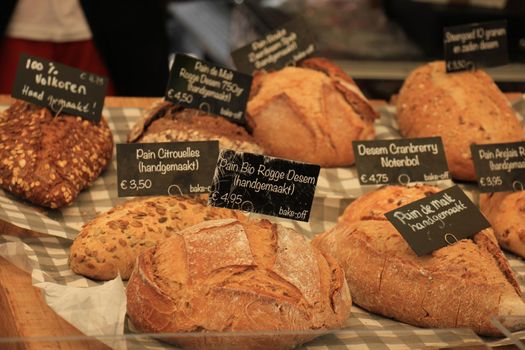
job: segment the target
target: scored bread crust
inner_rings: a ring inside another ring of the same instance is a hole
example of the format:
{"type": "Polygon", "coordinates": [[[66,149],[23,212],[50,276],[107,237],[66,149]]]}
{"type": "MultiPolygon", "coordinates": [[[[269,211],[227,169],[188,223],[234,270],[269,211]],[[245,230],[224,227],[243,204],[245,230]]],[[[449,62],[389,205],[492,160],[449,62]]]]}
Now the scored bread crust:
{"type": "Polygon", "coordinates": [[[496,237],[501,246],[510,251],[522,257],[525,257],[525,191],[518,191],[516,192],[500,192],[487,194],[483,192],[480,196],[480,209],[492,226],[496,237]]]}
{"type": "Polygon", "coordinates": [[[156,197],[146,197],[130,200],[100,215],[85,225],[75,239],[70,249],[69,264],[72,271],[78,274],[97,280],[109,280],[114,278],[119,274],[124,281],[129,278],[138,255],[144,250],[185,228],[205,220],[210,220],[222,218],[243,218],[241,213],[231,210],[207,206],[205,196],[191,198],[185,197],[179,197],[158,196],[156,197]]]}
{"type": "Polygon", "coordinates": [[[60,208],[73,202],[81,191],[90,185],[108,165],[111,159],[113,147],[112,133],[103,117],[98,124],[73,116],[62,114],[56,118],[48,109],[17,100],[5,111],[0,114],[0,186],[16,195],[37,205],[52,208],[60,208]]]}
{"type": "MultiPolygon", "coordinates": [[[[204,222],[189,228],[141,254],[127,286],[128,314],[135,327],[142,331],[160,333],[197,332],[228,332],[306,330],[319,330],[341,327],[350,315],[351,299],[342,270],[335,261],[311,246],[305,238],[294,231],[266,221],[242,221],[229,219],[204,222]]],[[[255,349],[289,349],[316,336],[307,334],[232,336],[175,337],[169,340],[177,345],[194,349],[224,348],[255,349]]]]}
{"type": "MultiPolygon", "coordinates": [[[[491,316],[525,315],[525,305],[521,299],[520,288],[508,263],[498,246],[492,230],[486,229],[474,235],[471,240],[467,239],[437,250],[426,256],[418,257],[390,222],[384,217],[384,213],[439,191],[436,187],[422,185],[413,187],[387,186],[364,196],[352,203],[341,217],[339,223],[332,229],[315,237],[313,244],[336,259],[345,271],[354,302],[368,310],[418,326],[448,328],[467,327],[482,335],[502,335],[491,323],[491,316]]],[[[503,323],[513,330],[523,327],[509,319],[503,323]]]]}
{"type": "Polygon", "coordinates": [[[247,108],[247,122],[256,140],[272,155],[285,158],[319,164],[326,167],[349,165],[355,163],[351,141],[373,139],[374,135],[373,121],[377,118],[377,114],[352,80],[342,70],[325,59],[313,58],[301,62],[297,67],[287,67],[279,71],[271,72],[256,72],[252,84],[252,88],[247,108]]]}
{"type": "Polygon", "coordinates": [[[218,140],[221,148],[237,150],[238,151],[260,154],[264,153],[262,147],[257,144],[251,135],[243,128],[221,117],[211,115],[195,109],[185,108],[179,105],[175,105],[169,102],[161,100],[153,104],[150,108],[145,110],[141,118],[133,127],[128,136],[128,142],[163,142],[186,141],[218,140]]]}
{"type": "Polygon", "coordinates": [[[420,67],[412,71],[405,81],[401,89],[396,103],[398,124],[402,136],[413,138],[422,137],[441,136],[443,141],[447,160],[452,177],[461,180],[475,181],[475,173],[470,150],[470,144],[483,144],[520,141],[525,139],[523,127],[517,118],[508,101],[488,74],[481,70],[446,74],[444,62],[433,62],[420,67]]]}

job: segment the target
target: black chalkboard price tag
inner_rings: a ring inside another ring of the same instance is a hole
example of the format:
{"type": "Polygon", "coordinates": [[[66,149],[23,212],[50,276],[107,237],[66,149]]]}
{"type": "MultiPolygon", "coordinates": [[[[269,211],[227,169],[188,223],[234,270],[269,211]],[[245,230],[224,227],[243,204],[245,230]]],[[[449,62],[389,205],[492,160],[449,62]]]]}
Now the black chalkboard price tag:
{"type": "Polygon", "coordinates": [[[454,186],[447,189],[386,213],[385,215],[400,233],[419,257],[428,254],[433,251],[469,237],[482,230],[491,226],[478,209],[458,186],[454,186]]]}
{"type": "Polygon", "coordinates": [[[402,139],[363,141],[353,141],[353,148],[360,185],[406,184],[413,182],[424,182],[445,180],[449,179],[449,172],[441,137],[432,137],[428,138],[402,139]]]}
{"type": "Polygon", "coordinates": [[[168,101],[188,107],[202,110],[208,113],[222,116],[240,124],[244,124],[244,114],[251,87],[252,76],[222,67],[216,66],[204,61],[182,54],[176,54],[171,70],[165,97],[168,101]]]}
{"type": "Polygon", "coordinates": [[[209,192],[219,151],[218,141],[195,141],[193,142],[146,143],[117,144],[117,171],[118,197],[161,195],[196,195],[209,192]]]}
{"type": "Polygon", "coordinates": [[[230,150],[221,150],[214,175],[208,204],[212,206],[236,209],[301,221],[308,221],[321,166],[255,154],[238,152],[230,150]]]}
{"type": "Polygon", "coordinates": [[[471,145],[471,152],[477,176],[478,186],[481,192],[495,192],[518,191],[524,190],[525,182],[525,142],[514,142],[512,143],[489,144],[479,145],[471,145]]]}
{"type": "Polygon", "coordinates": [[[22,54],[17,65],[16,78],[12,90],[12,97],[19,99],[51,109],[57,115],[61,113],[80,116],[85,119],[96,122],[100,121],[108,82],[107,78],[103,77],[55,62],[38,57],[22,54]]]}
{"type": "Polygon", "coordinates": [[[267,34],[262,38],[235,50],[231,54],[233,60],[237,69],[245,73],[250,74],[257,70],[265,70],[267,71],[278,70],[287,66],[295,65],[295,63],[309,56],[315,52],[315,40],[309,30],[307,25],[302,17],[298,17],[279,28],[267,34]]]}
{"type": "Polygon", "coordinates": [[[447,73],[472,70],[478,67],[490,67],[508,64],[507,22],[504,20],[445,27],[443,30],[444,56],[447,73]]]}

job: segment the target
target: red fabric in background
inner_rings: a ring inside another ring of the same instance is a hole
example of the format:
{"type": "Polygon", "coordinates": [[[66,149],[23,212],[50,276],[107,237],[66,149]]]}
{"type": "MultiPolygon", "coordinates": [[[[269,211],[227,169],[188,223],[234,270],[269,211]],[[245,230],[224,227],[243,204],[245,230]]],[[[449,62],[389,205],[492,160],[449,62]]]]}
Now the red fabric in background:
{"type": "MultiPolygon", "coordinates": [[[[37,41],[4,37],[0,41],[0,94],[11,94],[11,90],[15,79],[17,66],[20,54],[23,53],[44,58],[68,65],[82,70],[109,77],[109,73],[98,52],[92,40],[87,40],[71,42],[59,43],[37,41]]],[[[107,95],[114,95],[115,90],[110,78],[107,91],[107,95]]]]}

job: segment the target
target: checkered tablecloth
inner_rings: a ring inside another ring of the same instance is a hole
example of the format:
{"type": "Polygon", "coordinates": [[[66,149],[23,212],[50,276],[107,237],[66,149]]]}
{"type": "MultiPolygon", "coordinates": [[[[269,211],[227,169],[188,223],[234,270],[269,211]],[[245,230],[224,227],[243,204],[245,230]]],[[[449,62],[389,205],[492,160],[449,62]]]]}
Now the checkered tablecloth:
{"type": "MultiPolygon", "coordinates": [[[[108,170],[70,206],[61,210],[46,210],[17,199],[0,190],[0,219],[21,227],[48,234],[56,237],[22,239],[6,236],[0,236],[0,244],[4,244],[8,252],[5,256],[27,257],[26,262],[18,262],[33,270],[33,278],[35,283],[46,281],[68,286],[90,288],[100,284],[74,274],[68,267],[68,253],[71,242],[83,224],[102,212],[106,211],[122,200],[117,197],[115,156],[108,170]]],[[[353,314],[345,328],[319,338],[301,348],[308,349],[407,349],[434,348],[479,343],[480,339],[470,330],[421,329],[366,312],[354,305],[353,314]]],[[[274,218],[272,220],[293,228],[310,238],[332,227],[343,210],[351,201],[375,187],[360,187],[354,168],[340,168],[336,169],[322,169],[320,176],[312,209],[310,222],[306,223],[274,218]]],[[[104,110],[115,139],[115,143],[125,142],[128,131],[140,115],[140,110],[133,108],[109,108],[104,110]]],[[[396,111],[390,105],[380,109],[381,117],[375,125],[378,138],[394,138],[399,137],[393,115],[396,111]]],[[[134,337],[130,334],[125,342],[126,349],[146,347],[153,349],[170,347],[164,343],[160,343],[149,337],[134,337]]],[[[508,253],[508,258],[522,285],[525,286],[525,265],[522,260],[508,253]]],[[[513,105],[515,109],[525,115],[525,97],[513,105]]],[[[475,201],[478,195],[473,185],[462,186],[475,201]]],[[[486,342],[509,342],[504,339],[482,339],[486,342]]],[[[446,182],[442,184],[445,188],[450,183],[446,182]]],[[[125,332],[132,333],[127,327],[125,332]]]]}

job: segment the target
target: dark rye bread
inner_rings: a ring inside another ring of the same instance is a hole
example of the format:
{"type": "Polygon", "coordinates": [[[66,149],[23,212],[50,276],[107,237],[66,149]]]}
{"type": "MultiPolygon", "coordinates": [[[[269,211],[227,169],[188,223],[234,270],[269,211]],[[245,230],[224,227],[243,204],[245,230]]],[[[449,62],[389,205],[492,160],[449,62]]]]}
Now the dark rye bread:
{"type": "Polygon", "coordinates": [[[125,280],[129,278],[137,257],[142,251],[175,234],[186,227],[208,220],[224,218],[243,218],[242,214],[232,210],[207,206],[207,196],[187,197],[178,197],[159,196],[132,199],[100,215],[85,225],[72,244],[70,251],[69,265],[73,272],[98,280],[109,280],[115,278],[118,274],[125,280]]]}
{"type": "MultiPolygon", "coordinates": [[[[349,205],[334,228],[316,237],[312,243],[324,252],[333,256],[344,269],[354,302],[367,310],[417,326],[437,328],[470,328],[482,335],[502,335],[491,323],[492,316],[525,315],[525,305],[522,300],[520,289],[508,262],[499,247],[491,229],[483,230],[472,237],[434,251],[429,255],[418,257],[390,222],[384,217],[384,213],[439,191],[436,187],[422,185],[413,187],[387,186],[363,196],[349,205]]],[[[515,318],[503,318],[502,323],[510,330],[523,329],[524,323],[515,318]]]]}
{"type": "Polygon", "coordinates": [[[306,238],[293,230],[267,221],[225,219],[209,221],[190,227],[141,254],[126,289],[127,299],[127,313],[134,326],[144,332],[166,333],[203,332],[203,336],[178,336],[164,340],[172,342],[186,349],[290,349],[313,338],[317,334],[297,333],[278,334],[279,331],[298,331],[336,329],[342,327],[350,315],[351,299],[342,269],[333,259],[310,245],[306,238]],[[267,331],[265,335],[238,336],[236,332],[258,332],[267,331]],[[210,332],[232,332],[223,336],[205,335],[210,332]]]}
{"type": "Polygon", "coordinates": [[[103,118],[98,125],[75,116],[63,115],[56,117],[46,108],[39,107],[22,101],[17,101],[0,115],[0,186],[6,190],[35,204],[51,208],[59,208],[73,202],[80,192],[94,181],[106,167],[111,159],[113,147],[112,133],[103,118]]]}
{"type": "Polygon", "coordinates": [[[162,142],[187,141],[218,140],[221,148],[237,150],[238,151],[260,154],[264,153],[262,148],[255,142],[250,134],[243,128],[221,117],[211,115],[201,111],[194,109],[187,108],[164,101],[158,101],[152,105],[150,109],[145,110],[142,117],[134,126],[128,136],[128,142],[162,142]]]}

